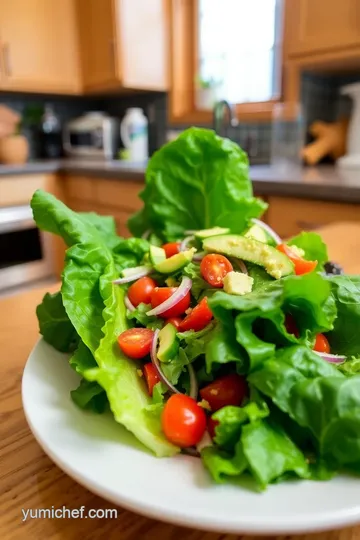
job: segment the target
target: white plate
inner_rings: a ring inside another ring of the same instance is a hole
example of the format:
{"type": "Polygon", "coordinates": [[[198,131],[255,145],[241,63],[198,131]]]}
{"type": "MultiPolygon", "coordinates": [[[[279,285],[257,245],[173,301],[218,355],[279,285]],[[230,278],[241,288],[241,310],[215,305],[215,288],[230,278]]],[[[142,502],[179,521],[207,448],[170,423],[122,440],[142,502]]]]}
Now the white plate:
{"type": "Polygon", "coordinates": [[[258,534],[290,534],[342,527],[360,522],[360,479],[339,477],[329,482],[294,482],[271,486],[265,493],[258,494],[236,484],[214,485],[198,459],[182,455],[174,458],[160,459],[154,457],[124,429],[109,416],[87,414],[78,409],[71,401],[69,391],[78,385],[78,376],[69,367],[66,356],[55,351],[43,341],[39,341],[29,357],[23,376],[22,387],[23,404],[28,423],[38,442],[53,461],[70,476],[93,492],[116,504],[153,518],[191,527],[224,532],[258,534]]]}

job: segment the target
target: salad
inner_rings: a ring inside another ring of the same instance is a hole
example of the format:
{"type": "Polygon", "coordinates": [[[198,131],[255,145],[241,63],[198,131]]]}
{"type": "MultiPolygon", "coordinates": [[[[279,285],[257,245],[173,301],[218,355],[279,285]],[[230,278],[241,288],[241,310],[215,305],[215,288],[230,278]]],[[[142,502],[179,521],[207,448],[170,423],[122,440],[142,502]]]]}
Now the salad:
{"type": "Polygon", "coordinates": [[[70,354],[69,366],[80,375],[80,383],[70,394],[77,407],[100,414],[110,409],[116,421],[124,426],[158,457],[168,457],[183,452],[199,457],[216,482],[225,482],[245,474],[251,476],[258,489],[289,478],[328,479],[340,472],[360,473],[360,276],[344,275],[340,267],[328,261],[327,248],[318,234],[306,231],[289,240],[282,239],[260,219],[267,204],[253,196],[247,156],[234,142],[219,137],[211,130],[191,128],[156,152],[147,166],[145,188],[140,195],[145,205],[127,223],[134,236],[126,239],[117,236],[113,218],[89,213],[75,213],[46,191],[35,191],[31,204],[38,228],[61,236],[68,245],[60,292],[46,295],[37,310],[41,336],[57,350],[70,354]]]}

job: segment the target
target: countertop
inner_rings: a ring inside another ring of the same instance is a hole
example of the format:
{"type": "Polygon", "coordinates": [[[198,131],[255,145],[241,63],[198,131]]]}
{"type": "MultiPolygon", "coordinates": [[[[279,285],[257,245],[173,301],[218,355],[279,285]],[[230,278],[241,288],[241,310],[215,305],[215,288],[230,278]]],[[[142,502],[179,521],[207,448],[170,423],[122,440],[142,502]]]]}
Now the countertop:
{"type": "MultiPolygon", "coordinates": [[[[295,167],[283,169],[265,165],[250,166],[250,177],[253,183],[254,191],[258,194],[266,196],[274,195],[316,199],[340,202],[360,203],[360,170],[343,170],[333,166],[305,167],[295,167]]],[[[0,165],[0,181],[2,176],[43,173],[66,173],[74,175],[82,175],[106,178],[112,178],[119,181],[126,180],[143,181],[147,163],[129,163],[118,161],[104,161],[89,159],[63,159],[61,160],[47,160],[30,162],[23,165],[9,166],[0,165]]]]}
{"type": "MultiPolygon", "coordinates": [[[[110,540],[240,540],[238,536],[229,534],[207,533],[161,523],[118,508],[118,519],[27,519],[24,523],[21,509],[52,508],[80,508],[83,504],[88,509],[105,509],[114,507],[78,484],[58,468],[40,448],[28,428],[21,406],[21,377],[26,360],[38,337],[38,330],[35,309],[47,289],[53,292],[58,289],[56,285],[46,289],[39,288],[32,291],[0,300],[0,347],[2,359],[0,363],[0,409],[2,413],[0,440],[0,489],[2,495],[0,505],[0,537],[8,540],[39,539],[56,540],[99,539],[106,538],[110,540]]],[[[329,248],[330,259],[339,261],[349,273],[360,273],[360,256],[354,258],[354,253],[360,253],[360,224],[343,223],[329,226],[319,231],[329,248]]],[[[360,526],[310,535],[277,537],[277,540],[357,540],[360,536],[360,526]]],[[[242,540],[257,540],[253,537],[243,536],[242,540]]],[[[241,494],[238,505],[241,511],[241,494]]]]}

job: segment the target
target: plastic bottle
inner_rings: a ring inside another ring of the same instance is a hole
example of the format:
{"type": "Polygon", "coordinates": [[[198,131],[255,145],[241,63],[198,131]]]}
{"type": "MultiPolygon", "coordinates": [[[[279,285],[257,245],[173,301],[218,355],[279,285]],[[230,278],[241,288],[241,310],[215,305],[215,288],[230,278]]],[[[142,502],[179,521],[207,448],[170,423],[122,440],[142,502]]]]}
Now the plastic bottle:
{"type": "Polygon", "coordinates": [[[59,118],[55,113],[52,105],[47,104],[45,107],[45,111],[42,120],[42,126],[43,148],[44,157],[54,159],[59,158],[62,154],[61,124],[59,118]]]}
{"type": "Polygon", "coordinates": [[[122,141],[129,154],[129,160],[133,162],[142,162],[148,160],[148,121],[141,108],[128,108],[121,123],[120,132],[122,141]]]}

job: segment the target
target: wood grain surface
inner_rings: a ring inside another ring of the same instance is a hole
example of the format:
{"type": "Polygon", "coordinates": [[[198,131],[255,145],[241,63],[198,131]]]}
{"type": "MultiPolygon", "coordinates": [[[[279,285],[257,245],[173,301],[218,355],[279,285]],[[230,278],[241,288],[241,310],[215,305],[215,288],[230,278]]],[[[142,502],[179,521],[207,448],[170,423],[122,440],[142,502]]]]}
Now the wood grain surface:
{"type": "MultiPolygon", "coordinates": [[[[0,300],[0,414],[0,538],[6,540],[75,540],[81,539],[158,540],[233,540],[240,538],[247,540],[251,537],[204,532],[173,526],[145,518],[118,508],[118,519],[27,519],[24,523],[21,509],[52,508],[80,508],[83,504],[88,509],[98,509],[115,508],[111,504],[94,495],[67,476],[45,455],[31,434],[23,414],[21,400],[21,379],[24,366],[29,353],[37,339],[38,331],[35,308],[46,291],[42,289],[35,289],[29,292],[0,300]]],[[[339,262],[351,273],[360,273],[360,225],[347,223],[326,227],[320,232],[329,247],[330,258],[339,262]]],[[[306,540],[360,540],[360,526],[352,528],[296,537],[306,540]]],[[[277,538],[291,540],[290,535],[277,538]]]]}

